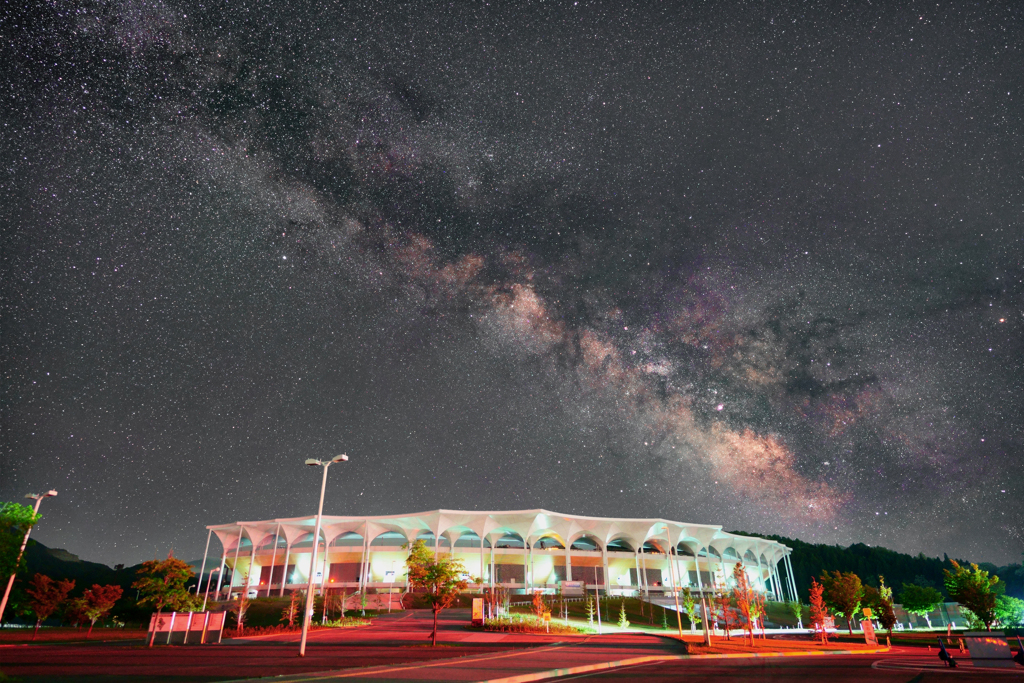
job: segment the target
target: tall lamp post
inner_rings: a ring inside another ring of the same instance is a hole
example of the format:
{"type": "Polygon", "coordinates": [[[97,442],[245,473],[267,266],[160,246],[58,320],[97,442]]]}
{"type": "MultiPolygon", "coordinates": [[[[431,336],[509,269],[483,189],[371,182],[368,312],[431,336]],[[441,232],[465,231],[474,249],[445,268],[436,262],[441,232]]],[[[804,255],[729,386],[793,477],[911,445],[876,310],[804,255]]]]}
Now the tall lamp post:
{"type": "MultiPolygon", "coordinates": [[[[19,565],[27,544],[31,530],[31,525],[25,533],[13,571],[8,581],[0,607],[0,622],[2,622],[2,618],[15,580],[17,569],[19,565]]],[[[56,496],[57,490],[51,490],[42,494],[26,494],[25,498],[34,499],[33,516],[37,515],[41,503],[44,498],[56,496]]]]}
{"type": "Polygon", "coordinates": [[[203,606],[201,611],[204,612],[206,611],[206,607],[211,584],[214,573],[222,571],[220,567],[216,567],[218,568],[211,569],[207,583],[206,592],[205,590],[203,606]]]}
{"type": "Polygon", "coordinates": [[[317,550],[319,545],[319,534],[321,525],[323,505],[328,467],[332,464],[349,460],[346,454],[341,454],[326,462],[315,459],[306,459],[305,464],[309,466],[321,466],[323,470],[322,484],[311,553],[309,576],[302,626],[299,656],[304,657],[311,615],[317,550]]]}

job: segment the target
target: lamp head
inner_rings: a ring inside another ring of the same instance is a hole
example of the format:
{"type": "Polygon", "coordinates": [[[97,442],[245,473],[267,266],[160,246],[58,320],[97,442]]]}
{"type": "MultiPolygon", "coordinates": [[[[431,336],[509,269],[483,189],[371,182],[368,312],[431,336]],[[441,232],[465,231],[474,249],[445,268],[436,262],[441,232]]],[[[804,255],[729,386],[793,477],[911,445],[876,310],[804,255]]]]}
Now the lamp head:
{"type": "Polygon", "coordinates": [[[309,466],[319,466],[322,464],[319,460],[315,459],[305,459],[305,464],[309,466]]]}
{"type": "Polygon", "coordinates": [[[32,499],[34,500],[39,498],[40,497],[36,494],[26,494],[24,497],[27,499],[32,499]]]}
{"type": "Polygon", "coordinates": [[[331,462],[334,463],[346,461],[348,461],[348,458],[346,454],[342,454],[333,458],[331,462]]]}
{"type": "Polygon", "coordinates": [[[57,491],[51,489],[44,495],[50,497],[54,497],[58,495],[57,491]]]}

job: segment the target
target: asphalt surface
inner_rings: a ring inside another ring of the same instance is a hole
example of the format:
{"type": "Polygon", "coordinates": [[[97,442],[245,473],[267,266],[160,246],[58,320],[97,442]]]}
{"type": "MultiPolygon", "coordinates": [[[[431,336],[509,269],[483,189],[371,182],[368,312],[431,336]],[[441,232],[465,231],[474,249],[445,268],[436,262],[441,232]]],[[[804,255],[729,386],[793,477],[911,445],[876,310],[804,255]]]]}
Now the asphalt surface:
{"type": "Polygon", "coordinates": [[[670,639],[640,634],[626,634],[584,637],[489,633],[467,630],[468,611],[455,609],[442,615],[439,648],[429,647],[431,614],[423,610],[379,618],[373,626],[355,629],[314,631],[310,635],[306,658],[298,658],[298,635],[231,639],[218,646],[187,646],[147,648],[140,644],[111,643],[99,644],[0,646],[0,671],[23,681],[118,683],[143,680],[158,683],[185,681],[224,681],[276,676],[278,683],[339,680],[376,681],[442,681],[446,683],[507,679],[508,683],[556,679],[562,680],[743,681],[879,681],[915,682],[935,680],[1024,680],[1024,668],[1006,671],[975,671],[966,659],[956,671],[945,669],[935,656],[919,648],[895,648],[887,654],[731,659],[684,658],[680,644],[670,639]],[[606,666],[627,664],[608,671],[606,666]]]}

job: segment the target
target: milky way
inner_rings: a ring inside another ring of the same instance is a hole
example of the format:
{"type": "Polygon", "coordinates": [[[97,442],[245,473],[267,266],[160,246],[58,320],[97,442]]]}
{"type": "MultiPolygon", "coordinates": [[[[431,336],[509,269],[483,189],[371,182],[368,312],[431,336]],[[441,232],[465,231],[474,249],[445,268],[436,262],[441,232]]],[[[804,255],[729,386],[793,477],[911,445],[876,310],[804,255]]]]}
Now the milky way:
{"type": "Polygon", "coordinates": [[[2,9],[2,337],[1,499],[54,486],[37,538],[93,560],[130,563],[167,554],[201,556],[206,524],[310,514],[320,477],[301,460],[347,452],[351,462],[330,472],[326,513],[389,514],[434,509],[547,509],[578,514],[669,518],[840,544],[855,542],[997,562],[1018,561],[1024,542],[1024,360],[1024,15],[1017,3],[930,3],[897,8],[835,3],[625,7],[629,3],[275,4],[78,3],[2,9]]]}

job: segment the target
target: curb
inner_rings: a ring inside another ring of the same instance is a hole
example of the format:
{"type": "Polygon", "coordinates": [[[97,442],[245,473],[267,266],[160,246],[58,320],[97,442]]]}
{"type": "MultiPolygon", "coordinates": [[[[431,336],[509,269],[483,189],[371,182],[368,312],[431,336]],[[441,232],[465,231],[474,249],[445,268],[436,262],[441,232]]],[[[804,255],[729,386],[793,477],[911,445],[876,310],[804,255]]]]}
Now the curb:
{"type": "Polygon", "coordinates": [[[554,678],[652,663],[696,659],[747,659],[771,657],[850,655],[857,654],[876,654],[888,652],[890,648],[879,648],[871,650],[845,651],[807,651],[759,653],[739,653],[692,655],[654,655],[600,663],[555,669],[495,679],[488,679],[478,683],[526,683],[554,678]]]}

